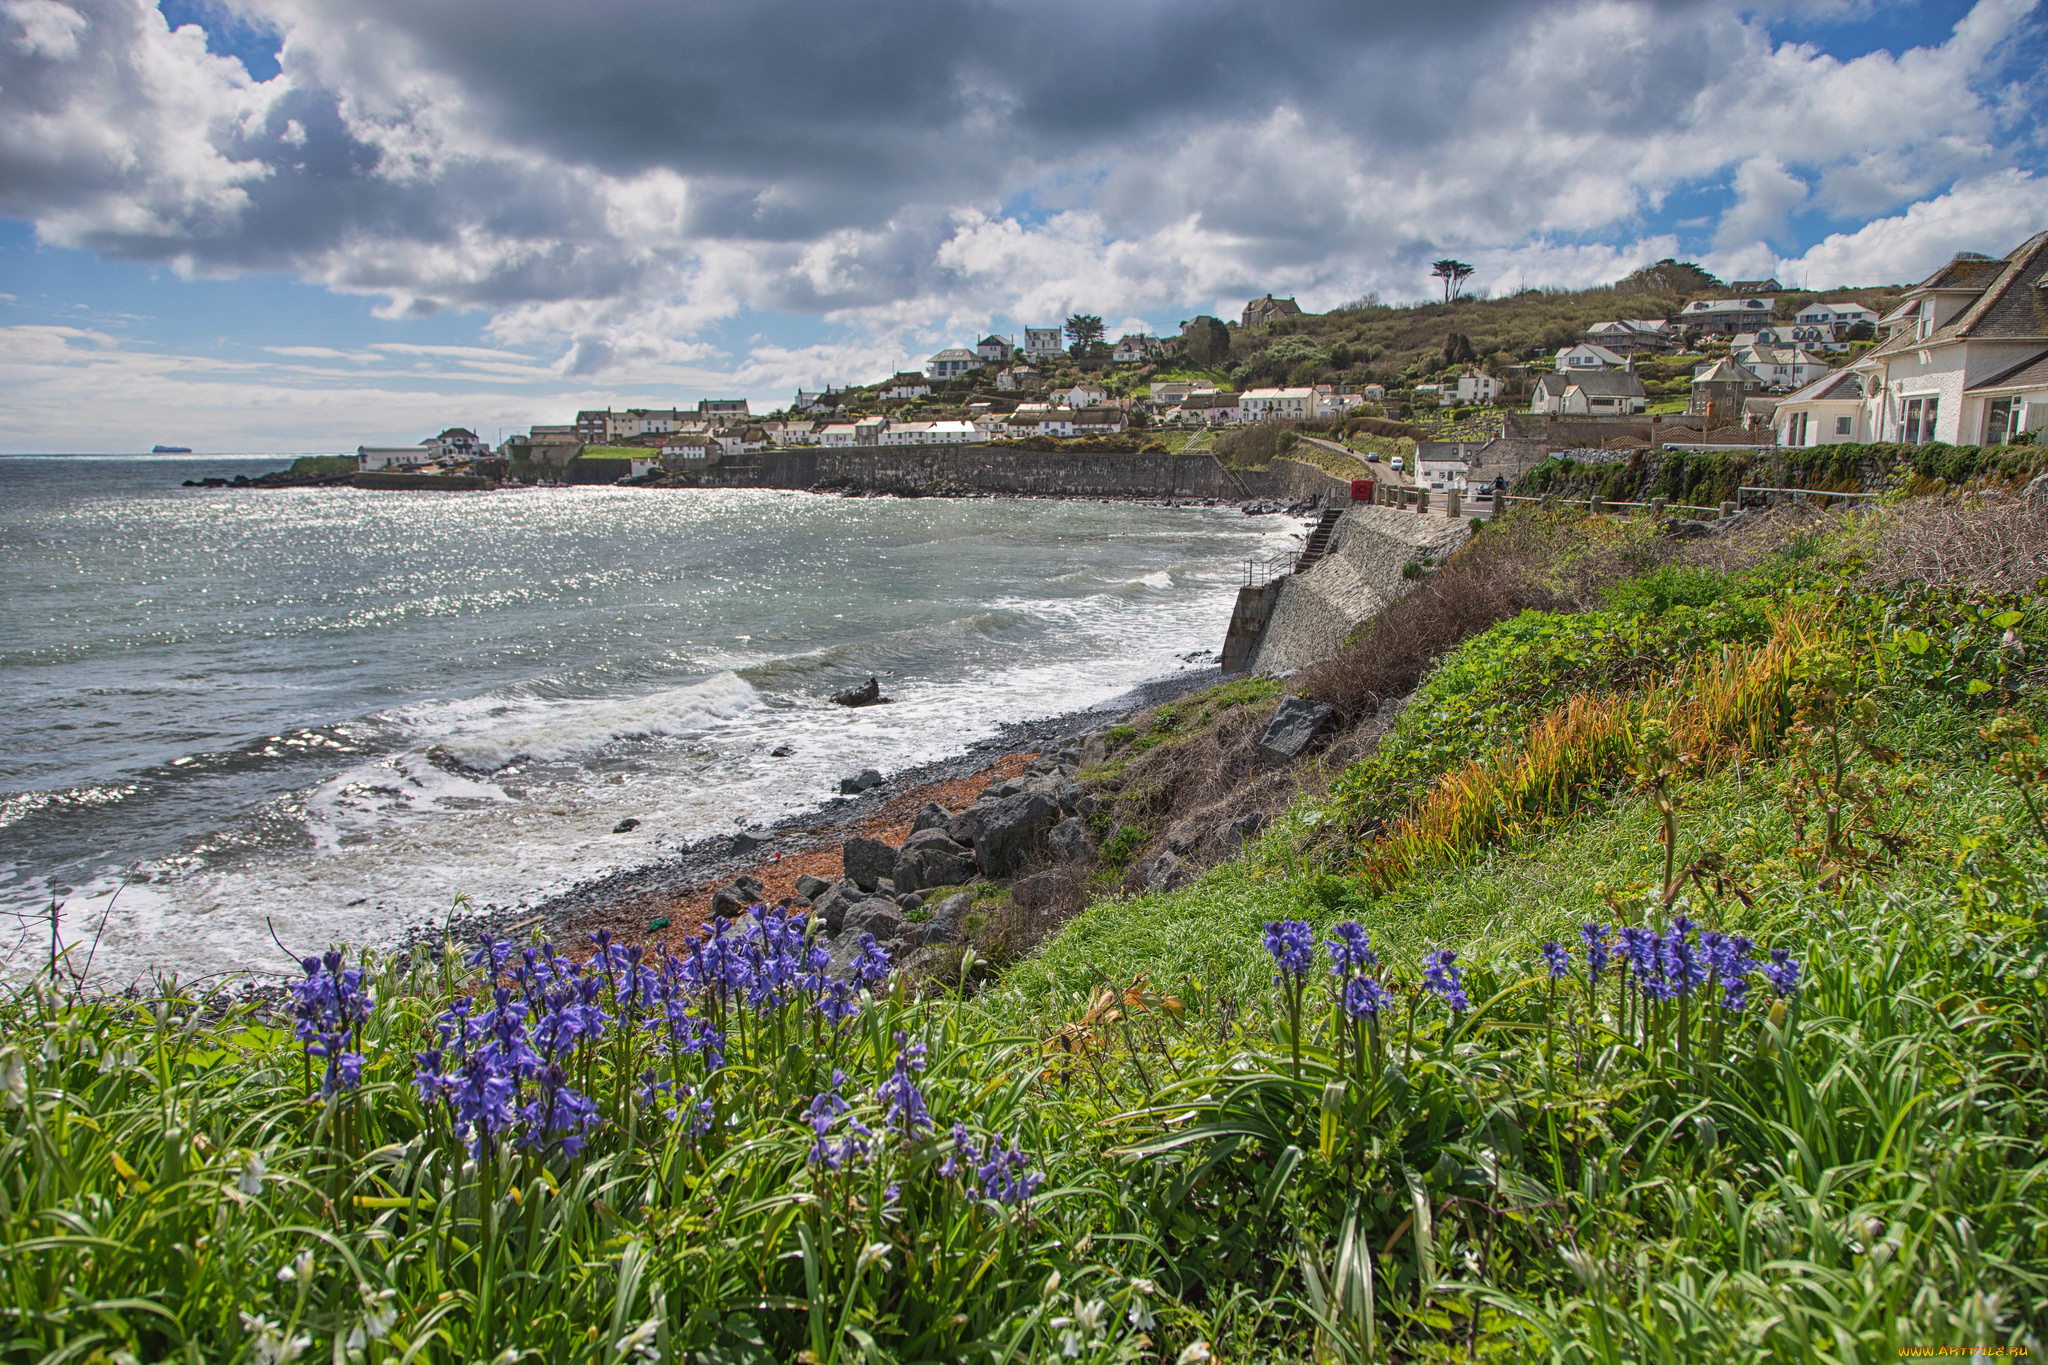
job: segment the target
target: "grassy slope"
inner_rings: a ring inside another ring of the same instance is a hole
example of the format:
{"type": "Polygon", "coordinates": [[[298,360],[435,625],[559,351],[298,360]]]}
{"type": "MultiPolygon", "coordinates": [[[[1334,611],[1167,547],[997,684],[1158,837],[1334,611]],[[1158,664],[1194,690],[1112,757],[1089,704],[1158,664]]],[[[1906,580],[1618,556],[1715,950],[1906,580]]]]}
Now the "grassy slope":
{"type": "MultiPolygon", "coordinates": [[[[412,1096],[413,1057],[449,996],[474,985],[459,966],[379,967],[361,1090],[306,1099],[298,1044],[261,1014],[14,996],[0,1011],[0,1359],[281,1359],[295,1352],[395,1359],[700,1359],[1183,1359],[1202,1340],[1222,1358],[1668,1360],[1876,1360],[1918,1344],[2029,1346],[2048,1311],[2041,917],[2048,913],[2048,854],[2015,789],[1990,770],[1975,732],[2011,685],[1996,617],[1944,596],[1836,594],[1847,569],[1809,536],[1744,577],[1642,579],[1606,611],[1505,622],[1445,659],[1389,739],[1328,792],[1305,796],[1243,856],[1174,895],[1102,900],[974,1003],[877,998],[842,1031],[820,1030],[802,1005],[727,1017],[727,1067],[709,1084],[695,1061],[616,1030],[572,1068],[606,1120],[581,1154],[507,1148],[485,1173],[451,1158],[446,1118],[412,1096]],[[1535,950],[1588,918],[1659,921],[1643,887],[1661,878],[1660,816],[1621,770],[1574,789],[1569,806],[1375,893],[1360,875],[1365,839],[1470,753],[1519,753],[1534,722],[1586,691],[1626,695],[1709,652],[1758,649],[1793,600],[1840,613],[1842,657],[1802,656],[1823,683],[1860,658],[1867,738],[1899,752],[1868,784],[1786,796],[1795,767],[1780,750],[1677,782],[1680,861],[1710,850],[1755,903],[1708,885],[1686,890],[1689,914],[1794,952],[1805,972],[1790,1011],[1758,984],[1747,1009],[1710,1030],[1700,1002],[1682,1060],[1669,1007],[1650,1031],[1607,981],[1589,1014],[1578,977],[1550,996],[1535,950]],[[1366,923],[1397,997],[1372,1066],[1333,1048],[1317,964],[1298,1034],[1258,937],[1266,919],[1366,923]],[[888,1138],[837,1174],[811,1160],[804,1108],[844,1068],[843,1096],[878,1134],[898,1029],[930,1048],[919,1082],[936,1129],[888,1138]],[[1911,844],[1829,887],[1793,817],[1848,789],[1883,792],[1911,844]],[[968,1200],[947,1167],[953,1123],[1019,1143],[1048,1182],[1027,1212],[968,1200]],[[719,1123],[703,1135],[630,1099],[648,1064],[713,1096],[719,1123]],[[1456,946],[1476,1009],[1455,1016],[1415,983],[1421,953],[1456,946]]],[[[2036,658],[2048,652],[2041,603],[2019,603],[2013,625],[2036,658]]]]}

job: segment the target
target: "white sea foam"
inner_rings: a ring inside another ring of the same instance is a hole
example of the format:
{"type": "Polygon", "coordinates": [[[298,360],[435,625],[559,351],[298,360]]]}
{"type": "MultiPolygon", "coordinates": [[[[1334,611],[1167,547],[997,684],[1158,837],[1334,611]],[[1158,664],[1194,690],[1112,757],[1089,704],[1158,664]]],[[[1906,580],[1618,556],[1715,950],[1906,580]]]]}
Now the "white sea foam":
{"type": "Polygon", "coordinates": [[[452,706],[413,708],[397,717],[419,736],[469,767],[488,772],[522,759],[564,760],[596,753],[619,740],[682,736],[701,732],[746,711],[759,700],[755,688],[732,672],[723,672],[703,681],[637,696],[551,699],[528,695],[473,698],[452,706]]]}

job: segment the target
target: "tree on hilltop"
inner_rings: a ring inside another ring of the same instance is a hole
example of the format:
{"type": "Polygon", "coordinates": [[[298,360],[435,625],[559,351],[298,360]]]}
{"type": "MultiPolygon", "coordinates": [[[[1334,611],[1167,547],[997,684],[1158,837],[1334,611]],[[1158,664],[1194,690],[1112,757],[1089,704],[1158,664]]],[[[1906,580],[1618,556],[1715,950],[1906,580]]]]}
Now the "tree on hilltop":
{"type": "Polygon", "coordinates": [[[1094,348],[1102,343],[1105,331],[1103,319],[1098,315],[1075,314],[1066,319],[1064,329],[1070,341],[1070,353],[1077,359],[1088,355],[1094,348]]]}
{"type": "Polygon", "coordinates": [[[1723,288],[1723,282],[1698,264],[1665,258],[1653,264],[1640,268],[1615,283],[1614,288],[1617,293],[1652,293],[1691,296],[1723,288]]]}
{"type": "Polygon", "coordinates": [[[1447,304],[1454,298],[1458,289],[1476,270],[1475,266],[1450,258],[1446,258],[1433,263],[1431,275],[1444,280],[1444,300],[1447,304]]]}
{"type": "Polygon", "coordinates": [[[1230,336],[1227,326],[1220,320],[1210,315],[1201,315],[1183,325],[1183,346],[1188,359],[1196,365],[1206,366],[1228,358],[1230,350],[1230,336]]]}

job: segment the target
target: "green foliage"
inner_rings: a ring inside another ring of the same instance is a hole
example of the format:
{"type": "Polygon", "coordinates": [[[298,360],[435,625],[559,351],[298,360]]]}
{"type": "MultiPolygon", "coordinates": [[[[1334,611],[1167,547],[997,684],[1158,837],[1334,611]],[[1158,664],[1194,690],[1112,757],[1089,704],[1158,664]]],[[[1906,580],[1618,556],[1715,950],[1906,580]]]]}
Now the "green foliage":
{"type": "Polygon", "coordinates": [[[1728,580],[1718,572],[1691,566],[1674,565],[1663,567],[1613,586],[1603,593],[1609,607],[1631,616],[1659,616],[1676,605],[1698,608],[1709,607],[1729,590],[1728,580]]]}
{"type": "Polygon", "coordinates": [[[351,474],[357,470],[357,457],[342,455],[330,456],[302,456],[295,459],[290,469],[293,475],[317,477],[330,477],[351,474]]]}

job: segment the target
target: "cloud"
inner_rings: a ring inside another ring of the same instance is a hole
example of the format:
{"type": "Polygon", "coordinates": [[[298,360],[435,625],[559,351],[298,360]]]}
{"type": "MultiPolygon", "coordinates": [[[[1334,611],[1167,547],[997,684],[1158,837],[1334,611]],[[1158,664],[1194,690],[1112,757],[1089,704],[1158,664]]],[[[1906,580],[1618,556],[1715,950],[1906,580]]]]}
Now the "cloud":
{"type": "MultiPolygon", "coordinates": [[[[733,5],[720,0],[351,0],[226,0],[235,16],[279,37],[276,74],[263,81],[143,0],[0,0],[0,213],[32,221],[43,240],[209,276],[267,270],[375,299],[389,320],[476,309],[486,353],[333,357],[278,350],[275,363],[430,368],[488,384],[663,385],[688,376],[782,388],[858,377],[1003,321],[1012,328],[1081,310],[1168,326],[1196,311],[1231,312],[1269,288],[1323,308],[1370,291],[1401,299],[1433,295],[1428,262],[1448,252],[1478,264],[1485,287],[1596,284],[1684,247],[1663,213],[1677,195],[1707,199],[1713,265],[1766,271],[1819,219],[1892,215],[1892,234],[1839,233],[1798,260],[1865,279],[1880,261],[1920,259],[1944,229],[1974,230],[1945,200],[2033,211],[2013,129],[2036,129],[2038,96],[2013,54],[2034,21],[2032,0],[1980,0],[1940,43],[1846,57],[1772,38],[1770,12],[1659,0],[1481,0],[1461,7],[1251,0],[915,0],[853,12],[832,0],[733,5]],[[816,320],[834,339],[819,345],[725,341],[728,323],[767,314],[816,320]]],[[[1860,11],[1822,0],[1792,9],[1813,23],[1860,11]]]]}
{"type": "Polygon", "coordinates": [[[1779,259],[1778,276],[1787,282],[1810,279],[1817,288],[1836,283],[1910,283],[1923,279],[1962,249],[2000,256],[2048,224],[2048,180],[2019,170],[2006,170],[1966,182],[1943,194],[1909,207],[1904,213],[1872,221],[1853,232],[1830,235],[1799,256],[1779,259]]]}

